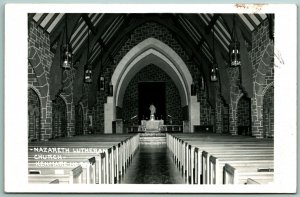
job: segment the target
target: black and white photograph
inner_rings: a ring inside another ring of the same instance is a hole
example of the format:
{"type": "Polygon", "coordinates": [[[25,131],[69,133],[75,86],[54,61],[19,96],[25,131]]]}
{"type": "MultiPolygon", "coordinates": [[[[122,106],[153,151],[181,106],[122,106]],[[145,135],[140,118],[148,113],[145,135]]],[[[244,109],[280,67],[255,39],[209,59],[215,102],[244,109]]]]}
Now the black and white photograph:
{"type": "MultiPolygon", "coordinates": [[[[289,39],[279,41],[284,23],[290,17],[282,18],[284,12],[262,5],[233,4],[222,11],[221,5],[191,6],[174,6],[174,11],[166,6],[158,11],[151,6],[139,6],[132,10],[113,5],[97,10],[97,5],[84,5],[82,9],[78,5],[64,10],[61,5],[45,6],[12,6],[7,11],[6,26],[12,25],[9,16],[21,9],[22,35],[24,47],[14,50],[15,57],[8,60],[8,64],[21,53],[18,67],[23,67],[19,74],[24,78],[21,87],[22,96],[17,96],[24,108],[19,112],[23,125],[17,130],[20,134],[14,141],[11,133],[5,132],[6,161],[14,161],[23,166],[17,170],[24,186],[18,189],[12,186],[13,178],[7,176],[13,167],[5,162],[5,176],[7,191],[52,192],[63,191],[68,192],[167,193],[236,192],[264,192],[295,191],[296,181],[296,151],[296,93],[287,93],[295,91],[296,47],[289,44],[289,39]],[[12,154],[14,147],[21,152],[22,160],[17,160],[12,154]],[[291,187],[286,190],[277,188],[283,182],[291,187]],[[286,78],[295,84],[286,87],[286,78]],[[290,176],[290,184],[280,177],[290,176]],[[289,54],[281,46],[288,46],[289,54]],[[282,110],[291,110],[290,116],[282,110]],[[294,76],[286,75],[291,72],[294,76]]],[[[291,16],[297,16],[293,6],[283,5],[284,10],[290,11],[291,16]]],[[[11,52],[15,44],[5,45],[11,52]]],[[[13,76],[6,74],[9,81],[13,76]]],[[[291,29],[296,31],[296,25],[291,29]]]]}

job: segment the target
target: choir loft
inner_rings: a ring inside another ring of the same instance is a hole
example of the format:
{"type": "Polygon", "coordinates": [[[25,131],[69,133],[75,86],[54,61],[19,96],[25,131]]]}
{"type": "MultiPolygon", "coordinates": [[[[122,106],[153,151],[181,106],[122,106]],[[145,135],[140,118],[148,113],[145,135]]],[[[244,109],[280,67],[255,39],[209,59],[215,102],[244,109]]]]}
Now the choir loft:
{"type": "Polygon", "coordinates": [[[28,183],[63,184],[134,184],[138,183],[153,184],[264,184],[273,182],[274,164],[274,14],[180,14],[152,14],[68,13],[29,13],[28,18],[28,183]]]}

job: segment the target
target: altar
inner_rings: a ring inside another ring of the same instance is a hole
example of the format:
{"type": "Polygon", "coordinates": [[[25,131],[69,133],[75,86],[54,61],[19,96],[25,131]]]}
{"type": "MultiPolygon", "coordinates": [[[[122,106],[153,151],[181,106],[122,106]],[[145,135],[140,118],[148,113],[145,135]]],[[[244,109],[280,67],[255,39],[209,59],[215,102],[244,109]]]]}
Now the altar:
{"type": "Polygon", "coordinates": [[[160,126],[163,125],[164,125],[164,120],[157,120],[151,119],[149,120],[141,120],[141,125],[140,129],[143,131],[148,132],[159,132],[160,130],[160,126]]]}

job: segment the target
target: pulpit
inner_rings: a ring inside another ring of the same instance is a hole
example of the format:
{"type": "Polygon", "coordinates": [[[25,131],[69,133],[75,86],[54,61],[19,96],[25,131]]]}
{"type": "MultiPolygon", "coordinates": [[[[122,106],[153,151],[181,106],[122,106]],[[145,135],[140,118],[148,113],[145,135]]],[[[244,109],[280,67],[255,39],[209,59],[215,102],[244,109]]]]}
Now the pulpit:
{"type": "Polygon", "coordinates": [[[141,126],[145,132],[159,132],[160,130],[160,126],[164,124],[164,120],[159,120],[151,119],[149,120],[142,120],[141,122],[141,126]]]}

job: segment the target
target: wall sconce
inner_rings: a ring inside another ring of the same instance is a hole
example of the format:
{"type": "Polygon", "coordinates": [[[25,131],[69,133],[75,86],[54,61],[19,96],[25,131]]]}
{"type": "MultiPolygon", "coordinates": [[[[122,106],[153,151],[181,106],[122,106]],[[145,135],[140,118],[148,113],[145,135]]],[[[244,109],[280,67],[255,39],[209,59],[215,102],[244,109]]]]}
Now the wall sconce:
{"type": "Polygon", "coordinates": [[[100,90],[104,91],[105,89],[105,78],[102,76],[100,76],[100,90]]]}
{"type": "Polygon", "coordinates": [[[201,85],[200,86],[201,90],[205,90],[205,85],[203,76],[201,76],[200,82],[201,80],[201,85]]]}
{"type": "Polygon", "coordinates": [[[196,94],[196,86],[193,82],[191,85],[191,96],[195,96],[196,94]]]}
{"type": "Polygon", "coordinates": [[[109,84],[109,96],[113,96],[113,86],[111,81],[109,84]]]}

